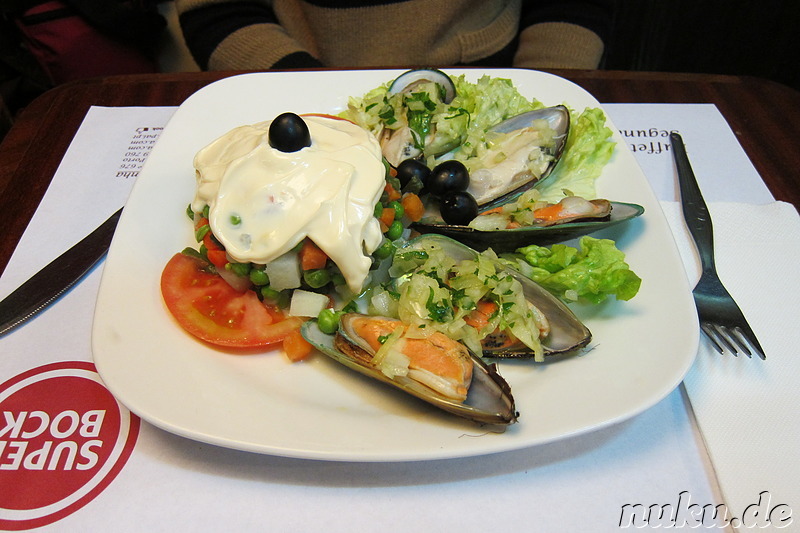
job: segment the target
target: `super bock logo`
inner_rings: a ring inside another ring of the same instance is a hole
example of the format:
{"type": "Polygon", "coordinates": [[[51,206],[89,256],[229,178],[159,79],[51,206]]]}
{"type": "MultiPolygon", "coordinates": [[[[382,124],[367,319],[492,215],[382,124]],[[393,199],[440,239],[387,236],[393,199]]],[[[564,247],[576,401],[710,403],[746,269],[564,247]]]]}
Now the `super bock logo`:
{"type": "Polygon", "coordinates": [[[50,524],[76,511],[91,501],[115,478],[131,454],[138,435],[140,420],[117,402],[103,385],[92,363],[71,361],[46,365],[23,373],[0,385],[0,529],[27,529],[50,524]]]}

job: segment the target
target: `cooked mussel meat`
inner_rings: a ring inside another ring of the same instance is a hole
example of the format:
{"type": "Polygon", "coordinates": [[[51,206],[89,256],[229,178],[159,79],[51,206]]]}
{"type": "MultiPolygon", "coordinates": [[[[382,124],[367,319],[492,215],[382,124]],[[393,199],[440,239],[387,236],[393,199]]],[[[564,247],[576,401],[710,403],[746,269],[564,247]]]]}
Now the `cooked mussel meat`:
{"type": "Polygon", "coordinates": [[[608,219],[612,212],[612,203],[604,199],[587,200],[583,198],[574,196],[569,196],[554,204],[543,203],[519,214],[508,212],[502,208],[475,217],[468,225],[474,229],[486,231],[514,228],[523,225],[528,226],[545,227],[592,219],[597,220],[608,219]],[[524,215],[528,219],[516,220],[524,215]]]}
{"type": "Polygon", "coordinates": [[[422,330],[391,318],[348,313],[341,318],[339,331],[335,340],[335,346],[349,355],[377,368],[390,378],[401,375],[413,380],[454,401],[463,402],[466,398],[472,377],[473,365],[469,352],[465,346],[440,332],[422,330]]]}
{"type": "Polygon", "coordinates": [[[487,210],[511,201],[527,190],[541,183],[550,175],[562,156],[566,143],[570,125],[570,111],[562,105],[535,110],[510,118],[490,128],[486,135],[487,149],[479,158],[470,159],[466,163],[470,171],[470,183],[467,190],[474,196],[481,209],[487,210]]]}
{"type": "Polygon", "coordinates": [[[509,385],[497,372],[495,364],[488,365],[457,342],[442,335],[424,335],[417,329],[390,318],[349,313],[341,316],[339,332],[334,336],[323,333],[312,319],[302,327],[303,336],[320,351],[342,364],[362,374],[391,386],[450,413],[479,423],[505,425],[516,422],[518,415],[509,385]]]}

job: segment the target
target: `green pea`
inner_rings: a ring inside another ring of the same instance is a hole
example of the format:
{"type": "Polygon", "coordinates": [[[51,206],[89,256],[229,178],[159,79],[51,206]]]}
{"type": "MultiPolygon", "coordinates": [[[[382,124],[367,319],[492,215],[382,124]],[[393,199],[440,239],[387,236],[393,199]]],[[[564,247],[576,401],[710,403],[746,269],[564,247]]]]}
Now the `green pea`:
{"type": "Polygon", "coordinates": [[[193,210],[191,204],[188,204],[187,206],[186,213],[190,220],[194,220],[194,217],[195,215],[193,210]]]}
{"type": "Polygon", "coordinates": [[[392,256],[396,249],[395,245],[389,240],[385,240],[374,252],[374,256],[380,259],[385,259],[392,256]]]}
{"type": "Polygon", "coordinates": [[[395,220],[401,220],[404,215],[404,209],[401,203],[395,200],[389,203],[388,207],[394,209],[395,213],[395,220]]]}
{"type": "Polygon", "coordinates": [[[402,224],[399,220],[395,220],[391,225],[386,233],[386,238],[392,241],[399,239],[402,235],[404,228],[402,224]]]}
{"type": "Polygon", "coordinates": [[[282,309],[288,306],[290,299],[289,291],[278,291],[268,286],[263,286],[260,291],[263,299],[273,303],[282,309]]]}
{"type": "Polygon", "coordinates": [[[264,269],[256,268],[250,269],[249,275],[251,282],[255,285],[260,286],[269,285],[269,278],[264,269]]]}
{"type": "Polygon", "coordinates": [[[330,282],[331,278],[330,273],[324,269],[307,270],[303,274],[304,281],[312,288],[321,288],[330,282]]]}
{"type": "Polygon", "coordinates": [[[317,318],[318,326],[323,333],[329,334],[333,334],[338,330],[339,324],[339,314],[331,309],[323,309],[319,314],[317,318]]]}
{"type": "Polygon", "coordinates": [[[249,276],[251,268],[251,263],[238,263],[230,262],[225,265],[226,269],[241,277],[249,276]]]}
{"type": "Polygon", "coordinates": [[[383,210],[384,207],[382,203],[378,202],[375,206],[374,210],[374,214],[375,218],[379,218],[382,216],[383,210]]]}

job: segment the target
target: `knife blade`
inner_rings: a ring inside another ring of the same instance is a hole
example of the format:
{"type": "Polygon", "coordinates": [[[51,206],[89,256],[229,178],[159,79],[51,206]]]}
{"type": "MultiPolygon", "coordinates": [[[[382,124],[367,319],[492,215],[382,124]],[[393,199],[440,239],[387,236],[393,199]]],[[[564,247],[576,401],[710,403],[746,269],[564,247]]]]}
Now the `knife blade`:
{"type": "Polygon", "coordinates": [[[0,338],[35,316],[57,300],[84,277],[107,253],[122,210],[121,208],[90,234],[43,268],[0,302],[0,338]]]}

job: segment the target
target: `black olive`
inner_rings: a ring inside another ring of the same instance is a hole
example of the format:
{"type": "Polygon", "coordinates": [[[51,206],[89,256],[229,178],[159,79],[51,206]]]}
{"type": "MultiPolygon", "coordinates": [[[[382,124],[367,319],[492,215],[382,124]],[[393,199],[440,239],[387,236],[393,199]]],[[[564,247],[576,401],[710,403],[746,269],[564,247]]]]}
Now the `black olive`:
{"type": "Polygon", "coordinates": [[[308,127],[303,119],[299,116],[291,112],[287,112],[280,115],[273,120],[269,128],[269,145],[282,152],[295,152],[303,148],[311,145],[311,139],[308,127]]]}
{"type": "Polygon", "coordinates": [[[444,194],[440,199],[440,213],[443,219],[447,224],[454,225],[468,225],[471,220],[478,216],[478,206],[476,201],[470,193],[462,191],[451,191],[444,194]]]}
{"type": "Polygon", "coordinates": [[[411,180],[416,178],[424,185],[427,181],[431,173],[431,171],[425,164],[418,160],[414,159],[406,159],[398,165],[396,169],[397,173],[396,176],[399,180],[402,187],[406,187],[411,180]]]}
{"type": "Polygon", "coordinates": [[[426,185],[430,193],[439,196],[451,191],[465,191],[469,185],[469,175],[467,169],[460,161],[454,160],[448,160],[438,165],[432,170],[431,175],[426,185]]]}

